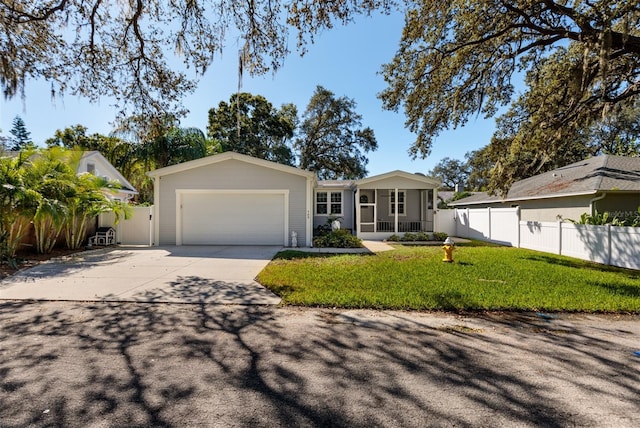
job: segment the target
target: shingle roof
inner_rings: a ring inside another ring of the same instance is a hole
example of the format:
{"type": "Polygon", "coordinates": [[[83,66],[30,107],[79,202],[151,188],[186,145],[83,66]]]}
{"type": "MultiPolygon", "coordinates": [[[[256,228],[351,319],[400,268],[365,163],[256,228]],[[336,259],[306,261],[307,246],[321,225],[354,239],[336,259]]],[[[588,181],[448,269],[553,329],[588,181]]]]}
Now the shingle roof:
{"type": "Polygon", "coordinates": [[[474,195],[454,202],[449,205],[462,205],[504,201],[516,201],[526,199],[540,199],[582,194],[591,194],[604,191],[613,192],[640,192],[640,157],[631,157],[608,155],[602,155],[571,164],[557,169],[515,182],[504,199],[496,195],[492,196],[487,194],[474,195]]]}
{"type": "Polygon", "coordinates": [[[541,174],[514,183],[508,194],[508,198],[580,193],[617,190],[640,191],[640,157],[630,157],[606,155],[602,155],[571,164],[546,173],[541,174]]]}

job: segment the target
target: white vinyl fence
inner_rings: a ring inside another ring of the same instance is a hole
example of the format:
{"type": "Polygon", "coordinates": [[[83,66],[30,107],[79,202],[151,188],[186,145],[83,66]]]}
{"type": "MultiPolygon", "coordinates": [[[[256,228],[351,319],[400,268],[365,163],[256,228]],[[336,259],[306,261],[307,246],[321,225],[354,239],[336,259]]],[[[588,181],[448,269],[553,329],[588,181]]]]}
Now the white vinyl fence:
{"type": "Polygon", "coordinates": [[[99,216],[98,223],[99,227],[103,227],[108,226],[113,227],[116,231],[116,242],[123,245],[153,245],[154,241],[153,215],[154,211],[154,206],[146,207],[132,207],[133,213],[131,218],[126,220],[122,219],[116,225],[113,213],[104,213],[99,216]]]}
{"type": "Polygon", "coordinates": [[[562,222],[542,222],[520,221],[519,208],[483,208],[473,209],[438,210],[437,230],[454,236],[489,241],[507,245],[563,255],[610,265],[640,270],[640,228],[626,227],[581,225],[562,222]]]}
{"type": "Polygon", "coordinates": [[[449,209],[445,210],[437,210],[434,217],[434,231],[438,232],[445,233],[450,236],[456,236],[456,227],[455,210],[449,209]]]}
{"type": "MultiPolygon", "coordinates": [[[[497,209],[488,208],[486,209],[466,209],[446,210],[454,212],[453,218],[455,231],[455,236],[464,237],[474,239],[490,241],[515,247],[518,237],[519,208],[503,208],[497,209]]],[[[437,212],[439,216],[443,210],[437,212]]]]}

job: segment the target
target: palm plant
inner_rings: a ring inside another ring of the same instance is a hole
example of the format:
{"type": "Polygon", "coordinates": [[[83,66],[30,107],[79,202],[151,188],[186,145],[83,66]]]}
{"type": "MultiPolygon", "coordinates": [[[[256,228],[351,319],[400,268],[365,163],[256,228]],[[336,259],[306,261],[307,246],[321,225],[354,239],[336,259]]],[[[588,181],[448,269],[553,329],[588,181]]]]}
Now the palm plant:
{"type": "Polygon", "coordinates": [[[66,209],[66,214],[63,223],[63,227],[65,242],[68,249],[77,249],[81,247],[86,237],[87,227],[90,221],[101,213],[112,209],[112,204],[103,189],[109,189],[115,187],[105,179],[86,173],[79,176],[75,177],[75,192],[67,196],[65,201],[66,209]]]}
{"type": "Polygon", "coordinates": [[[67,200],[76,194],[76,166],[81,156],[81,152],[67,151],[60,148],[52,148],[31,157],[29,164],[25,171],[25,179],[30,187],[38,194],[37,203],[33,217],[33,222],[36,240],[36,248],[39,253],[51,253],[63,229],[68,211],[67,200]]]}
{"type": "Polygon", "coordinates": [[[24,153],[14,158],[0,157],[0,192],[0,261],[5,261],[15,266],[15,256],[21,242],[28,230],[37,198],[37,193],[25,186],[24,179],[24,171],[23,166],[29,153],[24,153]]]}
{"type": "Polygon", "coordinates": [[[207,141],[206,137],[202,131],[196,128],[186,128],[172,127],[162,134],[157,136],[151,140],[142,143],[139,147],[139,153],[141,158],[146,161],[148,168],[160,168],[179,163],[200,158],[207,156],[207,141]]]}

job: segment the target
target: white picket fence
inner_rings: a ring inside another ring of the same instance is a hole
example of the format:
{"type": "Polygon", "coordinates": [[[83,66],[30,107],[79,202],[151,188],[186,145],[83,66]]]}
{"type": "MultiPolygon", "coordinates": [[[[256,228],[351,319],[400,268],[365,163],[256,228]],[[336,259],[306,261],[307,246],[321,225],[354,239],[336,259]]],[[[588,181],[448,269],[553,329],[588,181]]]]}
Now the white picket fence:
{"type": "Polygon", "coordinates": [[[604,264],[640,270],[640,228],[627,227],[580,225],[562,222],[542,222],[520,221],[519,208],[482,208],[473,209],[438,210],[435,231],[444,232],[450,235],[499,243],[505,245],[530,249],[588,260],[604,264]]]}
{"type": "Polygon", "coordinates": [[[113,227],[116,231],[116,242],[123,245],[153,245],[154,241],[154,231],[153,224],[154,206],[146,206],[144,207],[132,207],[133,213],[131,219],[122,220],[116,224],[113,213],[104,213],[99,215],[98,222],[99,227],[103,227],[108,226],[113,227]]]}

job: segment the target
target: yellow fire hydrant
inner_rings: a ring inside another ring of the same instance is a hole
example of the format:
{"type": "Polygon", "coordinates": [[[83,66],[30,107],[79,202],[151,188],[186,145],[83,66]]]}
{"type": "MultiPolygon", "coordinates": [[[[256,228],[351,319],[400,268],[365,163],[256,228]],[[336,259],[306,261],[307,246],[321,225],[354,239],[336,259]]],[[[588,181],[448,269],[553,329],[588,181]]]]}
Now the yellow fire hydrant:
{"type": "Polygon", "coordinates": [[[451,238],[447,237],[442,248],[443,248],[445,253],[444,257],[442,261],[450,263],[454,261],[452,256],[455,244],[451,238]]]}

